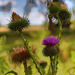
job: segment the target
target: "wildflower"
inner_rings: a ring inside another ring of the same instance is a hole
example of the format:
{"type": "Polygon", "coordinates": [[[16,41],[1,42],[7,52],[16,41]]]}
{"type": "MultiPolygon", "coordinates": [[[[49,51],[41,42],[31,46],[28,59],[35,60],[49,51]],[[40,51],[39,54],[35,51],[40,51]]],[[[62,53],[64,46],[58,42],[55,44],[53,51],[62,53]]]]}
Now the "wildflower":
{"type": "Polygon", "coordinates": [[[11,30],[15,31],[19,30],[17,31],[21,31],[24,27],[28,27],[29,25],[29,20],[25,18],[21,18],[20,16],[13,12],[12,17],[12,19],[8,26],[11,30]]]}
{"type": "Polygon", "coordinates": [[[56,38],[52,36],[48,36],[48,37],[44,39],[42,45],[55,45],[60,42],[59,41],[57,38],[56,38]]]}
{"type": "Polygon", "coordinates": [[[46,56],[53,56],[57,54],[58,54],[59,50],[60,49],[56,46],[55,45],[59,43],[59,40],[56,38],[52,36],[48,36],[48,37],[44,39],[42,44],[47,46],[43,49],[43,54],[46,56]]]}
{"type": "MultiPolygon", "coordinates": [[[[14,52],[12,55],[12,61],[15,62],[21,63],[21,62],[30,58],[31,58],[30,55],[25,46],[20,46],[22,47],[17,46],[19,47],[13,48],[14,52]]],[[[35,48],[32,47],[31,49],[34,54],[35,54],[35,48]]]]}

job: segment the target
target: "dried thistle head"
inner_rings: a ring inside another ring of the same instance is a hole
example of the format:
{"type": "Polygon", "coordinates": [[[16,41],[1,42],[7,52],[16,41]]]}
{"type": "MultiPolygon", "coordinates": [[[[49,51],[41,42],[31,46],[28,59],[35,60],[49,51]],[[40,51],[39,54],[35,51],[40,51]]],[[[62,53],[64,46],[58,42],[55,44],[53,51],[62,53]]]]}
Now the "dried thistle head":
{"type": "Polygon", "coordinates": [[[64,8],[67,9],[67,7],[65,3],[63,1],[60,6],[62,7],[60,8],[64,8]]]}
{"type": "Polygon", "coordinates": [[[12,21],[16,21],[17,20],[22,19],[19,15],[14,12],[12,14],[12,21]]]}
{"type": "MultiPolygon", "coordinates": [[[[20,63],[23,62],[23,61],[28,59],[31,58],[30,55],[25,46],[20,46],[22,47],[19,46],[15,48],[13,48],[14,52],[12,55],[12,61],[16,63],[20,63]]],[[[36,49],[32,47],[31,49],[34,54],[35,54],[35,51],[36,49]]]]}

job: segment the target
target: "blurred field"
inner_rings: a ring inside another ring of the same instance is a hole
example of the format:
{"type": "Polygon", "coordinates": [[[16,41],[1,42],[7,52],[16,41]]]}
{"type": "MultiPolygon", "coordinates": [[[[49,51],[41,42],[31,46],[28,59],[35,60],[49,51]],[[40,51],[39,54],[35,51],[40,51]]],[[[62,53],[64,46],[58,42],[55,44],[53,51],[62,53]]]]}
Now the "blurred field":
{"type": "MultiPolygon", "coordinates": [[[[23,42],[21,38],[20,37],[18,32],[15,32],[15,33],[11,31],[6,27],[0,27],[0,65],[1,63],[0,68],[0,75],[4,75],[4,73],[8,72],[6,71],[15,70],[17,72],[18,72],[19,75],[24,75],[23,69],[23,65],[22,64],[20,65],[21,64],[16,65],[13,63],[12,63],[11,59],[11,55],[13,51],[12,48],[18,46],[18,45],[21,46],[23,45],[23,42]]],[[[71,75],[74,75],[75,73],[75,69],[72,69],[70,73],[67,70],[71,68],[71,67],[75,67],[75,24],[73,23],[70,28],[71,29],[64,29],[63,31],[62,38],[60,42],[61,43],[60,48],[59,60],[58,71],[57,75],[70,75],[71,72],[71,75]]],[[[30,26],[28,29],[24,29],[24,33],[25,37],[28,41],[30,46],[34,45],[34,46],[36,49],[36,55],[38,59],[45,59],[43,60],[47,61],[48,65],[45,69],[47,71],[49,64],[49,59],[48,57],[44,57],[42,53],[42,51],[44,47],[42,44],[43,37],[44,39],[48,34],[49,36],[48,32],[49,33],[47,29],[48,28],[46,28],[43,26],[30,26]]],[[[35,65],[31,62],[33,61],[28,60],[30,61],[28,61],[29,65],[32,65],[33,73],[33,75],[39,75],[39,72],[38,74],[36,67],[35,69],[35,65]]],[[[11,75],[10,73],[9,75],[11,75]]]]}
{"type": "MultiPolygon", "coordinates": [[[[25,29],[23,30],[26,31],[33,31],[44,30],[44,26],[31,26],[25,29]]],[[[10,31],[8,27],[0,27],[0,32],[9,32],[10,31]]]]}

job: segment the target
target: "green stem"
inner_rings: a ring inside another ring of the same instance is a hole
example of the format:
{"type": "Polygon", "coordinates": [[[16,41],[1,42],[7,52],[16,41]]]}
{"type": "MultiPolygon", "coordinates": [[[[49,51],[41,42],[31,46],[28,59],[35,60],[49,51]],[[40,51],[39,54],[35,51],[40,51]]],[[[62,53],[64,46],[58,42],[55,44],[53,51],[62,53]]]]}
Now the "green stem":
{"type": "Polygon", "coordinates": [[[32,75],[32,70],[31,66],[28,66],[28,69],[29,75],[32,75]]]}
{"type": "Polygon", "coordinates": [[[24,67],[24,69],[25,75],[29,75],[27,65],[26,59],[23,63],[24,67]]]}
{"type": "Polygon", "coordinates": [[[58,20],[59,27],[59,31],[58,38],[61,39],[62,29],[62,24],[60,19],[59,16],[57,16],[58,20]]]}
{"type": "Polygon", "coordinates": [[[57,73],[57,69],[59,68],[57,68],[58,62],[58,56],[57,54],[54,58],[55,62],[55,73],[57,73]]]}
{"type": "Polygon", "coordinates": [[[51,63],[52,75],[55,75],[54,68],[53,58],[51,56],[50,59],[51,63]]]}
{"type": "Polygon", "coordinates": [[[22,31],[19,31],[22,38],[24,42],[24,44],[28,51],[30,55],[33,60],[34,64],[35,62],[36,68],[37,68],[39,73],[42,75],[46,75],[44,70],[40,65],[37,60],[31,49],[29,48],[28,43],[26,39],[24,39],[22,31]]]}
{"type": "Polygon", "coordinates": [[[57,56],[53,56],[55,57],[50,57],[51,64],[52,74],[52,75],[56,75],[57,71],[57,67],[58,61],[57,56]]]}
{"type": "Polygon", "coordinates": [[[51,75],[51,65],[50,63],[47,75],[51,75]]]}

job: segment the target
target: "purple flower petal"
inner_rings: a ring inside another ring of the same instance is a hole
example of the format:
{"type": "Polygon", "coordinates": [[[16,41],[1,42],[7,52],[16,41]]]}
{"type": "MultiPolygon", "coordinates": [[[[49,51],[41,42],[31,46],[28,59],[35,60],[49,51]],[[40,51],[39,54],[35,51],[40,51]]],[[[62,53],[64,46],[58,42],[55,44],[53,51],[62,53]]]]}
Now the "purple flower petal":
{"type": "Polygon", "coordinates": [[[56,38],[52,36],[49,36],[43,40],[42,45],[57,45],[55,44],[59,43],[59,40],[56,38]]]}

